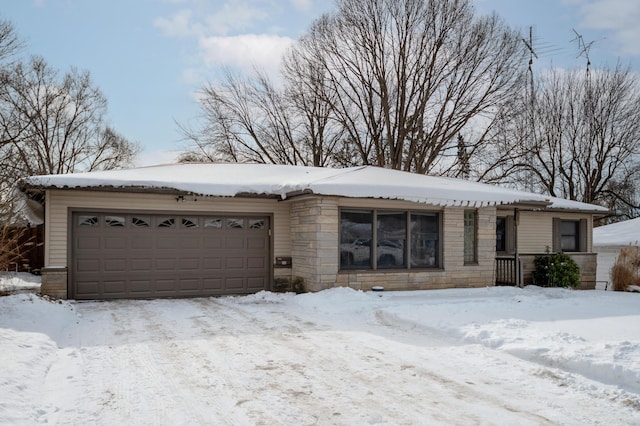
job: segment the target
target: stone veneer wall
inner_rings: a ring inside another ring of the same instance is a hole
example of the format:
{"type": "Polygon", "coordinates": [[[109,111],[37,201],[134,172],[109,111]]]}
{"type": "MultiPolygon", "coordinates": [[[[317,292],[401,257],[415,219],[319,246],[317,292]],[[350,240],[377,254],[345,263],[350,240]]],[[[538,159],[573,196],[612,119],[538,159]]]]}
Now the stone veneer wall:
{"type": "Polygon", "coordinates": [[[335,199],[323,198],[308,198],[293,203],[291,207],[291,217],[290,222],[291,226],[292,276],[303,278],[305,285],[305,291],[318,291],[335,286],[339,265],[338,250],[339,246],[338,217],[339,212],[337,203],[335,199]]]}
{"type": "MultiPolygon", "coordinates": [[[[306,291],[317,291],[337,286],[347,286],[355,289],[368,290],[375,286],[384,286],[386,290],[434,289],[460,287],[481,287],[494,285],[495,251],[495,223],[496,209],[491,207],[478,210],[478,263],[471,265],[465,265],[463,259],[464,233],[464,208],[447,208],[441,211],[442,217],[442,260],[443,269],[411,271],[339,271],[339,207],[337,199],[316,197],[296,201],[291,206],[291,234],[293,263],[292,276],[304,278],[306,291]]],[[[384,208],[380,201],[372,200],[372,208],[384,208]]]]}
{"type": "Polygon", "coordinates": [[[41,269],[41,294],[60,299],[68,299],[67,288],[68,276],[66,267],[60,267],[54,266],[52,267],[45,267],[41,269]]]}

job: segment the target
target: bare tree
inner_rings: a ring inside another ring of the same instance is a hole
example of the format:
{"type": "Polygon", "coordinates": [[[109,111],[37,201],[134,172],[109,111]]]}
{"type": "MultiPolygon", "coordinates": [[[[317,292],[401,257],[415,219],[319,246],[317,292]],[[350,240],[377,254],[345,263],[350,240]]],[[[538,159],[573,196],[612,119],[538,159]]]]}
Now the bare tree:
{"type": "Polygon", "coordinates": [[[515,108],[519,113],[510,117],[509,122],[504,124],[502,138],[520,141],[520,146],[512,148],[514,154],[510,160],[503,163],[503,173],[511,183],[528,186],[533,190],[564,198],[607,206],[618,213],[633,216],[633,210],[639,208],[636,198],[637,183],[640,179],[640,82],[635,74],[618,65],[613,69],[605,69],[567,72],[553,69],[536,80],[535,99],[521,96],[519,107],[515,108]]]}
{"type": "Polygon", "coordinates": [[[213,161],[221,160],[297,164],[300,160],[300,154],[293,140],[294,129],[290,120],[289,111],[281,93],[275,90],[270,81],[260,73],[253,79],[244,78],[227,72],[223,84],[209,84],[203,89],[201,105],[205,125],[199,132],[187,131],[187,137],[197,145],[197,150],[182,157],[183,160],[193,156],[213,161]]]}
{"type": "Polygon", "coordinates": [[[24,44],[17,34],[14,27],[10,21],[0,19],[0,65],[6,66],[17,53],[22,50],[24,44]]]}
{"type": "Polygon", "coordinates": [[[15,65],[0,72],[0,148],[2,167],[7,178],[41,174],[55,174],[113,168],[130,164],[138,149],[136,145],[128,141],[105,124],[104,117],[106,113],[107,102],[100,90],[93,85],[89,73],[73,70],[61,76],[41,58],[33,57],[28,63],[15,65]]]}
{"type": "Polygon", "coordinates": [[[339,146],[344,143],[345,133],[342,126],[333,118],[332,106],[336,101],[336,93],[330,90],[326,71],[320,63],[307,61],[297,55],[296,49],[291,49],[285,57],[283,68],[283,73],[285,80],[285,92],[296,117],[298,117],[300,130],[298,143],[308,159],[311,158],[310,165],[319,166],[326,166],[335,164],[352,165],[348,158],[340,157],[339,146]]]}
{"type": "Polygon", "coordinates": [[[497,114],[523,82],[526,51],[517,33],[511,30],[495,16],[482,17],[476,14],[469,0],[338,0],[336,13],[319,17],[283,59],[283,89],[276,90],[264,76],[250,80],[228,77],[222,85],[207,85],[201,101],[204,123],[199,131],[186,131],[188,139],[197,142],[187,157],[193,159],[275,162],[292,164],[335,165],[371,164],[425,173],[461,174],[486,147],[487,136],[497,114]],[[466,155],[459,156],[458,135],[464,138],[466,155]]]}
{"type": "Polygon", "coordinates": [[[361,163],[419,172],[458,173],[453,170],[457,157],[457,135],[464,134],[470,156],[477,150],[475,146],[484,144],[485,128],[490,126],[495,114],[523,82],[523,59],[526,53],[517,33],[512,31],[495,16],[484,17],[476,15],[470,1],[436,0],[339,0],[336,14],[322,17],[314,23],[309,33],[294,48],[295,54],[312,64],[320,63],[325,71],[333,97],[330,101],[335,119],[341,124],[361,163]]]}
{"type": "Polygon", "coordinates": [[[322,166],[328,163],[334,146],[338,140],[335,136],[327,141],[326,135],[330,126],[327,115],[326,104],[318,101],[318,94],[308,90],[309,84],[294,83],[285,89],[278,88],[263,74],[255,72],[253,77],[247,78],[226,71],[224,82],[217,84],[209,83],[203,89],[200,103],[201,109],[202,127],[196,130],[182,127],[187,140],[191,142],[191,147],[180,156],[180,161],[217,161],[250,162],[322,166]]]}
{"type": "Polygon", "coordinates": [[[22,209],[25,200],[16,192],[15,183],[18,178],[30,175],[63,173],[117,168],[130,164],[139,148],[105,124],[107,102],[104,96],[91,80],[88,72],[71,71],[62,75],[47,65],[44,59],[35,56],[23,63],[18,55],[23,45],[10,22],[0,20],[0,269],[6,269],[8,265],[22,260],[29,234],[25,228],[33,219],[24,215],[22,209]]]}

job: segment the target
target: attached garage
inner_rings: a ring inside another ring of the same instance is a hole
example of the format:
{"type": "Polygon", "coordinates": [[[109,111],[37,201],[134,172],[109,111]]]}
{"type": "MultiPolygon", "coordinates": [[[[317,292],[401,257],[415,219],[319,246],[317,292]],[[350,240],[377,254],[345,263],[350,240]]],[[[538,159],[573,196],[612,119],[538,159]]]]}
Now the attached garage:
{"type": "Polygon", "coordinates": [[[144,211],[136,212],[73,211],[70,217],[71,240],[69,269],[70,297],[77,299],[103,299],[210,296],[253,293],[270,289],[270,217],[241,214],[152,214],[144,211]]]}

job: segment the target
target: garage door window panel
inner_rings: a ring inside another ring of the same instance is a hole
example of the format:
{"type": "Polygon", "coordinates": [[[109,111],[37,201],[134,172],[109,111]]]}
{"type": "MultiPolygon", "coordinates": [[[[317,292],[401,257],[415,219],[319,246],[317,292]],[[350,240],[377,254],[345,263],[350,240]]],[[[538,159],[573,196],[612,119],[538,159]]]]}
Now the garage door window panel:
{"type": "Polygon", "coordinates": [[[149,228],[150,226],[151,221],[149,216],[133,216],[131,220],[131,223],[133,227],[145,228],[149,228]]]}
{"type": "Polygon", "coordinates": [[[232,229],[243,229],[244,227],[244,219],[240,218],[228,218],[227,221],[227,228],[232,229]]]}
{"type": "Polygon", "coordinates": [[[98,216],[88,215],[79,215],[77,218],[77,222],[78,226],[89,227],[95,227],[99,226],[99,220],[98,216]]]}
{"type": "Polygon", "coordinates": [[[216,229],[222,229],[222,226],[223,222],[221,218],[205,218],[204,221],[204,228],[209,229],[215,230],[216,229]]]}
{"type": "Polygon", "coordinates": [[[162,218],[158,218],[157,227],[160,228],[173,228],[175,225],[176,220],[172,217],[160,217],[162,218]]]}
{"type": "Polygon", "coordinates": [[[266,225],[266,224],[265,220],[261,219],[249,219],[249,228],[251,229],[260,230],[265,229],[266,225]]]}
{"type": "Polygon", "coordinates": [[[198,219],[193,217],[185,217],[187,218],[182,218],[181,221],[182,227],[189,229],[194,229],[198,228],[198,219]]]}
{"type": "Polygon", "coordinates": [[[126,223],[126,220],[124,216],[105,216],[104,218],[104,222],[107,227],[125,227],[126,223]]]}

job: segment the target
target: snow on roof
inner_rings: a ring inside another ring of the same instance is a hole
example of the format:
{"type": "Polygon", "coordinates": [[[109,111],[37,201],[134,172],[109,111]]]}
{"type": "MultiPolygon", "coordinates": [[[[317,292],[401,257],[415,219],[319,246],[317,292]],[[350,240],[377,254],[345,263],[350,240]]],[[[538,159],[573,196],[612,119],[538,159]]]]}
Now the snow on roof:
{"type": "Polygon", "coordinates": [[[22,179],[20,187],[49,188],[81,188],[88,189],[111,188],[140,188],[174,190],[192,194],[210,196],[232,196],[249,194],[256,195],[277,196],[282,199],[304,192],[320,195],[330,195],[357,198],[375,198],[403,200],[440,206],[469,206],[480,207],[489,205],[536,204],[554,209],[578,210],[605,213],[607,209],[598,206],[509,189],[465,180],[430,176],[370,166],[364,166],[340,169],[266,164],[217,164],[183,163],[131,169],[57,175],[34,176],[22,179]]]}
{"type": "Polygon", "coordinates": [[[631,244],[638,245],[640,241],[640,218],[636,218],[634,219],[594,228],[593,233],[593,246],[625,246],[631,244]]]}

